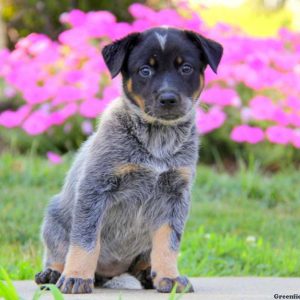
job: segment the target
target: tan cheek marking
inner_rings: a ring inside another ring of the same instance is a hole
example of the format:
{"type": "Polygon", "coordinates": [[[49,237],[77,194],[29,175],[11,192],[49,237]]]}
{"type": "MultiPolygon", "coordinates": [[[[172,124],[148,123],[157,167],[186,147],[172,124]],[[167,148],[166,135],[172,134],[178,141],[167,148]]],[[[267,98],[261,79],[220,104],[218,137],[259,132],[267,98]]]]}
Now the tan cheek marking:
{"type": "Polygon", "coordinates": [[[164,277],[171,278],[176,278],[179,274],[177,266],[177,259],[178,253],[170,248],[170,236],[172,230],[170,226],[166,224],[162,226],[157,230],[153,234],[152,238],[152,242],[151,261],[152,271],[156,272],[156,276],[153,280],[155,285],[157,286],[159,281],[164,277]]]}
{"type": "Polygon", "coordinates": [[[145,105],[144,100],[138,95],[133,92],[132,81],[132,79],[129,79],[126,84],[128,92],[130,93],[133,99],[140,108],[144,111],[145,105]]]}
{"type": "Polygon", "coordinates": [[[132,93],[132,81],[130,78],[127,82],[127,89],[129,93],[132,93]]]}
{"type": "Polygon", "coordinates": [[[64,264],[58,263],[51,263],[49,266],[50,269],[57,271],[61,273],[63,272],[64,268],[64,264]]]}
{"type": "Polygon", "coordinates": [[[179,66],[183,61],[181,57],[180,56],[176,58],[176,61],[179,66]]]}
{"type": "Polygon", "coordinates": [[[200,74],[199,80],[200,84],[200,85],[199,89],[195,92],[194,92],[192,96],[193,100],[195,100],[196,101],[199,97],[202,91],[203,91],[204,85],[204,78],[203,74],[200,74]]]}
{"type": "Polygon", "coordinates": [[[96,268],[100,252],[100,244],[98,240],[95,248],[89,252],[79,246],[71,245],[68,252],[66,262],[65,268],[63,274],[68,277],[72,277],[85,279],[94,278],[94,275],[96,268]]]}
{"type": "Polygon", "coordinates": [[[191,168],[187,167],[180,167],[182,168],[178,168],[177,170],[181,177],[183,178],[186,183],[189,183],[191,181],[192,177],[192,172],[191,168]]]}
{"type": "Polygon", "coordinates": [[[200,93],[201,93],[204,87],[204,75],[202,74],[200,74],[200,80],[199,78],[200,82],[200,93]]]}
{"type": "Polygon", "coordinates": [[[154,66],[156,61],[155,60],[152,56],[149,61],[150,66],[154,66]]]}
{"type": "Polygon", "coordinates": [[[137,171],[142,168],[140,166],[136,164],[128,163],[129,164],[124,164],[117,167],[115,173],[118,176],[126,175],[127,174],[137,171]]]}
{"type": "Polygon", "coordinates": [[[136,94],[132,93],[132,96],[137,105],[144,111],[145,109],[145,103],[143,99],[143,98],[136,94]]]}

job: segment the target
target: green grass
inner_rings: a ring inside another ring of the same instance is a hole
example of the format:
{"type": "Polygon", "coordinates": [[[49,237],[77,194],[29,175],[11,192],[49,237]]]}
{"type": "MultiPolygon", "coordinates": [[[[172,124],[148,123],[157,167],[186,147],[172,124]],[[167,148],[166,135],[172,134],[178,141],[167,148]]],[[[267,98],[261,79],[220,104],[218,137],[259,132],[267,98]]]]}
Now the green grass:
{"type": "MultiPolygon", "coordinates": [[[[193,199],[190,216],[183,239],[180,255],[180,269],[182,273],[191,276],[238,276],[242,275],[275,276],[300,276],[300,217],[300,194],[299,171],[291,168],[272,175],[262,174],[253,162],[247,170],[242,164],[238,172],[232,175],[203,165],[199,166],[193,190],[193,199]]],[[[42,248],[39,235],[44,209],[51,195],[58,192],[63,182],[64,176],[71,163],[71,156],[64,157],[64,163],[56,166],[49,164],[47,160],[40,157],[30,156],[21,156],[4,153],[0,157],[0,265],[6,269],[12,279],[32,279],[35,273],[41,270],[42,256],[42,248]]]]}
{"type": "MultiPolygon", "coordinates": [[[[18,293],[11,279],[7,273],[3,268],[0,268],[0,299],[9,300],[22,300],[23,298],[18,293]]],[[[64,300],[64,298],[62,294],[58,288],[53,284],[46,284],[45,287],[49,288],[50,292],[52,295],[54,300],[64,300]]],[[[38,300],[42,297],[45,292],[45,288],[44,290],[37,288],[35,293],[34,294],[32,299],[34,300],[38,300]]]]}

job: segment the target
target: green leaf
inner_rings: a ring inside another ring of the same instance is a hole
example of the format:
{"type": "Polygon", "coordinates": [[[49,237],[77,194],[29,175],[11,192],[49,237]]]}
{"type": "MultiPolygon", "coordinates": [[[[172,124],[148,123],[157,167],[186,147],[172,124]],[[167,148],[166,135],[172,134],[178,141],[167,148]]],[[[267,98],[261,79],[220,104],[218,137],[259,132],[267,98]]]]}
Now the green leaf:
{"type": "Polygon", "coordinates": [[[13,284],[6,271],[2,268],[0,268],[0,296],[6,300],[19,300],[20,298],[13,284]]]}
{"type": "MultiPolygon", "coordinates": [[[[49,288],[52,295],[55,300],[64,300],[63,294],[60,291],[56,286],[57,285],[51,284],[45,284],[44,287],[49,288]]],[[[35,293],[33,299],[34,300],[38,300],[46,290],[42,290],[39,288],[35,293]]]]}

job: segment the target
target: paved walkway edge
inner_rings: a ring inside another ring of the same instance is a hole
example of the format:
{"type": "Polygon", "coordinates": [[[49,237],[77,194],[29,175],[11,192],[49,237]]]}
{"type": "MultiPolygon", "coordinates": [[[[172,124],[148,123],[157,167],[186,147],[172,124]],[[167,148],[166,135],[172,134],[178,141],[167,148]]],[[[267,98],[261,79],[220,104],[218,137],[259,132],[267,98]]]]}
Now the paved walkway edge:
{"type": "MultiPolygon", "coordinates": [[[[190,278],[195,289],[195,293],[185,295],[180,299],[185,300],[226,300],[251,299],[255,300],[288,299],[300,299],[300,278],[294,278],[240,277],[223,277],[217,278],[214,277],[210,278],[190,278]],[[294,296],[287,299],[286,296],[294,296]],[[278,296],[285,296],[285,298],[281,297],[278,296]]],[[[150,299],[159,300],[163,299],[166,300],[170,299],[170,295],[157,293],[155,290],[121,290],[99,289],[94,289],[93,294],[77,295],[64,295],[64,299],[81,300],[87,299],[92,300],[152,300],[150,299]]],[[[31,300],[37,287],[33,281],[15,281],[14,284],[23,300],[31,300]]],[[[41,299],[53,299],[49,292],[46,292],[41,299]]]]}

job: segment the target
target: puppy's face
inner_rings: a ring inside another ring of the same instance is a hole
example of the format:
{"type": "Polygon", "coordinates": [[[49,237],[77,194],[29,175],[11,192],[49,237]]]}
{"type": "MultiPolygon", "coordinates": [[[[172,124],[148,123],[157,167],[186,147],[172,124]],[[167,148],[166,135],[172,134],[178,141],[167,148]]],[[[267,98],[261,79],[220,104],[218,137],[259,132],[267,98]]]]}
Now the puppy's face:
{"type": "Polygon", "coordinates": [[[204,82],[204,75],[203,73],[208,63],[215,72],[222,56],[222,46],[215,42],[207,39],[193,32],[180,30],[171,28],[156,28],[140,33],[134,33],[129,35],[123,39],[115,42],[107,46],[103,49],[103,55],[106,63],[113,77],[122,72],[124,91],[127,97],[133,104],[153,119],[164,120],[176,120],[181,118],[191,111],[197,100],[203,88],[204,82]]]}

